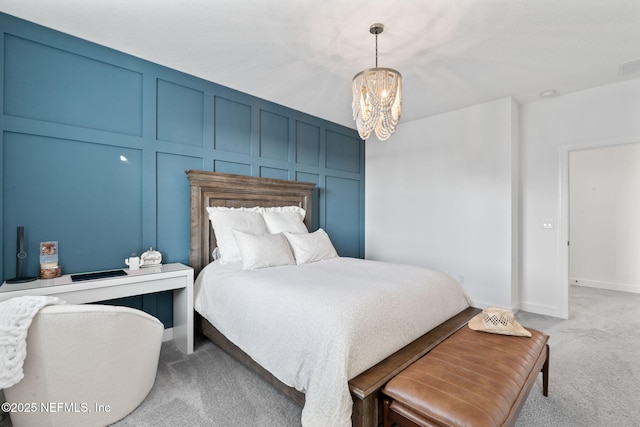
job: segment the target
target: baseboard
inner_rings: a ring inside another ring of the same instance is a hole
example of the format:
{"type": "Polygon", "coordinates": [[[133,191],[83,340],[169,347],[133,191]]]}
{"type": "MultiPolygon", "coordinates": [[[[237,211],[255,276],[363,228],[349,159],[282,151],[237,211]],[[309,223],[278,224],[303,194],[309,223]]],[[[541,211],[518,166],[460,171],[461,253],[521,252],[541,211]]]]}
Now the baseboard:
{"type": "Polygon", "coordinates": [[[483,309],[493,307],[497,307],[509,309],[513,312],[516,313],[521,309],[519,303],[514,304],[516,305],[510,306],[510,307],[506,305],[504,306],[494,304],[490,304],[482,301],[478,301],[480,302],[474,300],[471,306],[475,308],[483,309]]]}
{"type": "Polygon", "coordinates": [[[564,314],[562,309],[558,307],[542,305],[538,304],[523,302],[521,301],[519,304],[519,309],[530,313],[544,315],[563,319],[567,319],[567,316],[564,314]]]}
{"type": "Polygon", "coordinates": [[[174,336],[173,332],[173,328],[166,328],[168,329],[164,329],[163,338],[163,342],[173,340],[174,336]]]}
{"type": "Polygon", "coordinates": [[[627,284],[619,284],[592,280],[588,280],[576,278],[570,278],[570,284],[572,285],[595,288],[609,290],[625,292],[634,293],[640,293],[640,286],[631,285],[627,284]]]}

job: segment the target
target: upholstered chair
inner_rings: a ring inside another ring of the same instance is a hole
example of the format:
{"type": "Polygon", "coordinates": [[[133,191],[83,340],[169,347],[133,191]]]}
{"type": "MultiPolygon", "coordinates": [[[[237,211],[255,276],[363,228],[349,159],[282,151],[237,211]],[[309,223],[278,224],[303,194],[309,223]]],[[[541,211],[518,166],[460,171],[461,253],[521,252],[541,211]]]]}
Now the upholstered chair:
{"type": "Polygon", "coordinates": [[[147,396],[155,381],[163,332],[163,324],[154,317],[136,309],[103,305],[53,305],[44,307],[34,318],[27,335],[27,354],[24,364],[24,379],[4,391],[7,402],[32,406],[26,410],[10,413],[13,427],[32,426],[105,426],[123,418],[137,407],[147,396]]]}

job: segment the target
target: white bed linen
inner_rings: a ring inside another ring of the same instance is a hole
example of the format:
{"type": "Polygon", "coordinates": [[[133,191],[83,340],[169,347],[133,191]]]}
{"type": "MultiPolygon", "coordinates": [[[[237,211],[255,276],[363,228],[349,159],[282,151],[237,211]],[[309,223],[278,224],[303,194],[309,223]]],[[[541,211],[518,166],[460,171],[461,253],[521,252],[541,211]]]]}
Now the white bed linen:
{"type": "Polygon", "coordinates": [[[348,387],[349,380],[470,305],[470,301],[461,286],[448,275],[418,267],[350,258],[333,258],[313,263],[246,271],[238,264],[211,263],[199,274],[195,286],[195,309],[230,340],[281,381],[306,393],[301,423],[304,427],[351,426],[352,401],[348,387]]]}

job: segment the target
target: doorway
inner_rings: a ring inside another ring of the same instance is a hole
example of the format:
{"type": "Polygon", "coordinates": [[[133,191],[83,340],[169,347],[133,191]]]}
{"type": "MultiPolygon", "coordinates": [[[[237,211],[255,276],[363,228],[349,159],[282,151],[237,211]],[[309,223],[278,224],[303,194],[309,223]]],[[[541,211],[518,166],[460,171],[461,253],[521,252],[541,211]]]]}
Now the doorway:
{"type": "Polygon", "coordinates": [[[561,306],[567,310],[564,317],[569,318],[569,290],[572,283],[593,287],[631,292],[640,292],[640,199],[640,146],[639,140],[611,140],[561,147],[561,203],[559,244],[560,267],[558,283],[566,288],[561,306]]]}

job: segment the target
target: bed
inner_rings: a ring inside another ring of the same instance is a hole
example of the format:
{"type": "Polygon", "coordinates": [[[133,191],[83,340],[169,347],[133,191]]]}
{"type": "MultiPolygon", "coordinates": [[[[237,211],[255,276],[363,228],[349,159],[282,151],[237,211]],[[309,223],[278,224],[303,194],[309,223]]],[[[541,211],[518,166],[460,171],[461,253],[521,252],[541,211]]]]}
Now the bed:
{"type": "Polygon", "coordinates": [[[191,236],[190,263],[198,277],[195,288],[198,326],[202,333],[295,401],[304,406],[302,420],[304,426],[377,426],[380,421],[380,389],[390,379],[462,326],[479,311],[471,307],[459,285],[445,275],[420,268],[338,257],[327,257],[315,262],[246,270],[233,263],[223,265],[212,256],[218,245],[215,233],[210,225],[208,208],[279,209],[284,206],[303,208],[303,223],[310,229],[314,185],[307,183],[189,170],[187,174],[191,189],[191,236]],[[402,282],[392,286],[405,286],[402,292],[392,291],[391,280],[402,282]],[[433,299],[438,298],[427,311],[422,301],[433,299]],[[299,329],[308,322],[313,334],[299,329]],[[369,278],[364,283],[361,276],[366,270],[369,278]],[[418,284],[428,277],[429,285],[418,284]],[[430,294],[418,294],[428,287],[430,294]],[[310,278],[323,279],[312,283],[310,278]]]}

